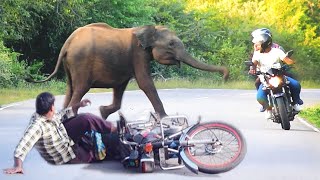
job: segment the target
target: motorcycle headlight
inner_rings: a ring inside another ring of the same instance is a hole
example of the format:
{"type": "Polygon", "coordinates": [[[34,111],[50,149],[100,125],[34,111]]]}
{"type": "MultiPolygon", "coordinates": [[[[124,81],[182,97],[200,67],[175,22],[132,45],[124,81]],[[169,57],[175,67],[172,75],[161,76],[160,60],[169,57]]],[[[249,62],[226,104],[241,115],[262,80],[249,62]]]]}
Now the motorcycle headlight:
{"type": "Polygon", "coordinates": [[[278,87],[281,81],[280,78],[276,77],[272,77],[269,79],[269,83],[274,87],[278,87]]]}

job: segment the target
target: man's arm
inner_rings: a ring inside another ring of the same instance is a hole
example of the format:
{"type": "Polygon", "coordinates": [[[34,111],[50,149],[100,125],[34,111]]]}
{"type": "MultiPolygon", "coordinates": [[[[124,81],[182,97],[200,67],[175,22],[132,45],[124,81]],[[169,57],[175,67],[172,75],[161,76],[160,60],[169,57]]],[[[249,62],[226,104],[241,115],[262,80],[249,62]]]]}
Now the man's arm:
{"type": "Polygon", "coordinates": [[[291,58],[287,57],[286,56],[283,60],[283,62],[289,65],[295,64],[294,63],[294,62],[291,58]]]}
{"type": "Polygon", "coordinates": [[[285,63],[289,65],[295,64],[294,63],[294,62],[291,58],[287,56],[287,54],[282,51],[277,49],[279,51],[275,51],[278,53],[280,59],[285,63]]]}
{"type": "Polygon", "coordinates": [[[10,168],[4,169],[4,173],[8,174],[12,174],[23,173],[23,161],[36,142],[38,141],[41,136],[42,133],[41,128],[38,124],[30,124],[26,130],[23,137],[22,137],[17,146],[14,153],[14,164],[13,168],[10,168]]]}
{"type": "Polygon", "coordinates": [[[4,169],[4,173],[9,174],[15,174],[19,173],[22,174],[24,173],[23,168],[23,163],[21,159],[16,157],[14,157],[14,166],[15,167],[11,168],[4,169]]]}
{"type": "Polygon", "coordinates": [[[256,70],[258,63],[259,62],[255,60],[251,61],[253,62],[252,69],[249,70],[249,74],[251,74],[255,75],[256,74],[256,70]]]}
{"type": "Polygon", "coordinates": [[[84,107],[92,103],[91,102],[89,99],[83,99],[83,100],[76,104],[72,106],[73,113],[76,114],[78,113],[78,109],[81,107],[84,107]]]}
{"type": "Polygon", "coordinates": [[[60,112],[56,114],[61,117],[60,120],[61,122],[65,122],[64,121],[73,117],[77,115],[78,111],[78,110],[80,107],[84,107],[92,103],[91,102],[91,101],[87,99],[83,99],[83,100],[76,104],[71,107],[69,107],[60,111],[60,112]]]}

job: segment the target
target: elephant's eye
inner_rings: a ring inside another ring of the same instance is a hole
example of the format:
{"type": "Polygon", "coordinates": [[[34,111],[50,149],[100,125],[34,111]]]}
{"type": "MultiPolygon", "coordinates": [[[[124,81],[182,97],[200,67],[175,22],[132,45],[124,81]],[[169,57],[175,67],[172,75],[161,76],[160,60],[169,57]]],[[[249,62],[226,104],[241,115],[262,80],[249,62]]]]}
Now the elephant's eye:
{"type": "Polygon", "coordinates": [[[175,43],[172,39],[169,43],[170,48],[171,47],[174,47],[175,43]]]}

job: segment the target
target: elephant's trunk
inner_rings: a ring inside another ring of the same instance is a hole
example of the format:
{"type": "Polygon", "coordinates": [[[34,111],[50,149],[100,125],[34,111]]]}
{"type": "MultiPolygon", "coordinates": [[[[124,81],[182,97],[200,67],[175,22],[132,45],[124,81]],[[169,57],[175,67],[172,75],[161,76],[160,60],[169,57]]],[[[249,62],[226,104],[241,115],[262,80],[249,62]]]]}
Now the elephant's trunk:
{"type": "Polygon", "coordinates": [[[201,62],[197,60],[196,60],[188,54],[183,58],[179,59],[180,61],[193,67],[202,70],[212,72],[219,72],[223,74],[223,78],[226,82],[228,80],[229,76],[229,70],[224,66],[218,66],[206,64],[201,62]]]}

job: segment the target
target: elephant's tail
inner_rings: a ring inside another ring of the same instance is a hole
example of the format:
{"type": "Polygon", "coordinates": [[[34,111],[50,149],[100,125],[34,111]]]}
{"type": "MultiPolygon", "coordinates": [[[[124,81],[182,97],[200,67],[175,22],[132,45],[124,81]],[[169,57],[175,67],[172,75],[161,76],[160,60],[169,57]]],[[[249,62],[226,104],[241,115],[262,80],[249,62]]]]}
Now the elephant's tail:
{"type": "Polygon", "coordinates": [[[65,49],[63,48],[65,47],[63,47],[60,52],[57,63],[54,70],[46,79],[37,81],[32,78],[30,74],[24,79],[28,82],[37,83],[40,83],[45,82],[49,80],[57,73],[62,60],[64,57],[66,53],[65,49]]]}
{"type": "Polygon", "coordinates": [[[35,83],[40,83],[45,82],[49,80],[58,72],[60,64],[61,64],[62,60],[65,56],[67,54],[67,50],[72,39],[74,34],[76,33],[72,33],[66,41],[61,49],[57,62],[57,63],[54,70],[46,79],[37,81],[32,78],[31,75],[26,75],[28,76],[24,79],[28,82],[35,83]]]}

